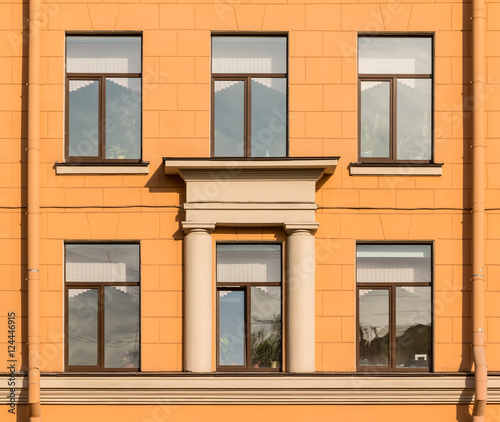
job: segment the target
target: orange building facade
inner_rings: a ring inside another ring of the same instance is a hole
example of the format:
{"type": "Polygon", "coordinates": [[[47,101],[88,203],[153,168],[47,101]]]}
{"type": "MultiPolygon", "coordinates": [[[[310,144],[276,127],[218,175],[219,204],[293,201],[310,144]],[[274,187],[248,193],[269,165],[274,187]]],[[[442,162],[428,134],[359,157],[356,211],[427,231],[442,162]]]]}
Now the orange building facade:
{"type": "Polygon", "coordinates": [[[222,418],[304,420],[500,421],[500,287],[495,284],[500,271],[500,120],[500,4],[445,1],[194,1],[162,2],[140,1],[6,0],[0,4],[0,138],[4,148],[0,160],[0,230],[1,316],[0,421],[118,420],[123,421],[214,421],[222,418]],[[484,415],[485,381],[475,369],[488,363],[487,407],[484,415]]]}

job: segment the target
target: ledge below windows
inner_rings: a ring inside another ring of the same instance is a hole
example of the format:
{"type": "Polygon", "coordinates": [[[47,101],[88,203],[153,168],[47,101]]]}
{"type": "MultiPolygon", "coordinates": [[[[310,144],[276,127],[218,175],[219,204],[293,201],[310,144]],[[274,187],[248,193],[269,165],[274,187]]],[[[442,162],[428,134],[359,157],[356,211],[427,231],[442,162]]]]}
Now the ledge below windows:
{"type": "Polygon", "coordinates": [[[145,175],[149,174],[149,162],[133,163],[104,163],[100,164],[90,163],[58,163],[56,162],[54,166],[57,175],[145,175]]]}
{"type": "MultiPolygon", "coordinates": [[[[135,375],[123,374],[70,374],[41,374],[41,400],[43,404],[159,404],[356,404],[472,404],[474,392],[474,376],[464,374],[384,375],[334,374],[299,375],[281,374],[273,375],[231,375],[155,374],[139,373],[135,375]]],[[[488,404],[500,404],[500,376],[490,375],[488,379],[488,404]]],[[[27,403],[27,377],[20,374],[16,376],[16,403],[27,403]]],[[[0,380],[0,404],[7,404],[9,400],[8,375],[1,375],[0,380]]]]}
{"type": "Polygon", "coordinates": [[[390,163],[350,163],[349,168],[350,175],[379,176],[441,176],[443,163],[420,164],[390,163]]]}

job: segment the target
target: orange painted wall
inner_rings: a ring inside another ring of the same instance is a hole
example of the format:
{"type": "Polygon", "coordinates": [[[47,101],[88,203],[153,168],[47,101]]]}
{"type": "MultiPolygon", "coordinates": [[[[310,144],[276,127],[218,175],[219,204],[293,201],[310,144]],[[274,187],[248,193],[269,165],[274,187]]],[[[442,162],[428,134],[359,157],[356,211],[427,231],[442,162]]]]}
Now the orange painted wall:
{"type": "MultiPolygon", "coordinates": [[[[183,220],[184,184],[179,177],[163,175],[162,157],[210,156],[210,31],[287,31],[289,35],[289,138],[291,156],[342,156],[334,174],[322,180],[317,193],[319,229],[316,236],[316,363],[318,371],[355,371],[355,242],[363,240],[392,241],[434,241],[435,371],[470,371],[471,277],[470,256],[471,220],[469,210],[471,178],[469,138],[471,134],[470,99],[470,3],[451,1],[360,2],[280,1],[165,2],[75,1],[42,1],[41,170],[41,334],[42,371],[63,372],[63,245],[66,240],[141,240],[142,371],[182,371],[182,233],[179,222],[183,220]],[[64,161],[64,57],[65,31],[132,31],[143,34],[143,159],[150,162],[149,176],[56,176],[53,163],[64,161]],[[358,31],[434,32],[435,40],[435,161],[444,163],[441,177],[393,177],[349,176],[348,164],[356,161],[357,76],[356,41],[358,31]]],[[[19,1],[5,1],[0,4],[0,258],[0,323],[6,326],[6,312],[14,310],[23,321],[17,328],[26,370],[26,294],[26,207],[27,61],[26,7],[19,1]]],[[[486,262],[487,266],[486,329],[489,370],[500,371],[500,291],[496,281],[500,275],[500,81],[500,5],[487,1],[486,61],[487,197],[486,262]]],[[[281,229],[217,230],[213,240],[272,239],[281,229]]],[[[318,407],[318,418],[347,411],[345,407],[318,407]]],[[[443,421],[455,416],[456,408],[436,406],[443,421]]],[[[46,406],[47,415],[62,415],[66,408],[46,406]]],[[[0,361],[7,359],[5,337],[0,338],[0,361]]],[[[110,408],[85,407],[93,418],[110,408]]],[[[402,406],[398,411],[407,419],[417,416],[402,406]]],[[[383,412],[384,407],[366,407],[357,412],[383,412]]],[[[132,407],[123,413],[123,420],[134,420],[132,407]]],[[[203,409],[215,419],[217,407],[203,409]]],[[[312,410],[304,405],[296,415],[304,415],[312,410]]],[[[227,407],[228,416],[236,408],[227,407]]]]}

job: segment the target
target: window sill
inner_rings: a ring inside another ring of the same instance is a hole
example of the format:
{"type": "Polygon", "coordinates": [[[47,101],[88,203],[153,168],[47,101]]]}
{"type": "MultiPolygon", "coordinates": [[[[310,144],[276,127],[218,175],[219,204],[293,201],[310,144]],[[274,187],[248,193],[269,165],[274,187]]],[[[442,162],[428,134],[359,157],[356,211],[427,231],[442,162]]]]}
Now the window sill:
{"type": "Polygon", "coordinates": [[[54,166],[57,175],[145,175],[149,174],[149,162],[133,163],[115,163],[111,164],[107,163],[103,164],[75,163],[58,163],[56,162],[54,166]]]}
{"type": "Polygon", "coordinates": [[[392,164],[382,163],[378,164],[368,163],[350,163],[349,170],[351,176],[359,175],[362,176],[441,176],[443,163],[419,164],[408,164],[402,163],[392,164]]]}

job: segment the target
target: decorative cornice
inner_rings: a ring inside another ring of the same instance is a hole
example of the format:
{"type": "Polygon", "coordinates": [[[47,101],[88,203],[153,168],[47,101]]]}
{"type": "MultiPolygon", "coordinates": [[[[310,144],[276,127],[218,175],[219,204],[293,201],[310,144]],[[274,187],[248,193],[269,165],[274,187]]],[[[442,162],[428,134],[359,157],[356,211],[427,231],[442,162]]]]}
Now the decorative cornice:
{"type": "Polygon", "coordinates": [[[266,171],[273,170],[296,170],[300,169],[309,170],[320,170],[326,174],[332,174],[338,162],[338,157],[291,158],[291,156],[286,158],[260,159],[256,158],[252,159],[236,159],[232,158],[228,159],[206,158],[164,158],[165,174],[180,174],[184,171],[193,170],[203,170],[208,171],[221,170],[227,173],[236,174],[245,170],[252,170],[250,171],[262,170],[266,171]]]}
{"type": "MultiPolygon", "coordinates": [[[[41,404],[155,404],[160,403],[183,404],[384,404],[471,404],[474,392],[474,376],[433,374],[417,375],[372,376],[356,375],[332,375],[298,376],[294,375],[272,376],[231,376],[209,375],[203,376],[181,375],[153,375],[145,374],[116,376],[106,375],[42,375],[41,384],[41,404]]],[[[488,382],[488,404],[500,404],[500,376],[490,376],[488,382]]],[[[23,387],[16,387],[16,400],[20,403],[25,403],[27,396],[27,377],[17,376],[17,383],[23,387]]],[[[8,403],[9,386],[7,387],[8,376],[4,375],[0,377],[0,404],[8,403]]]]}

